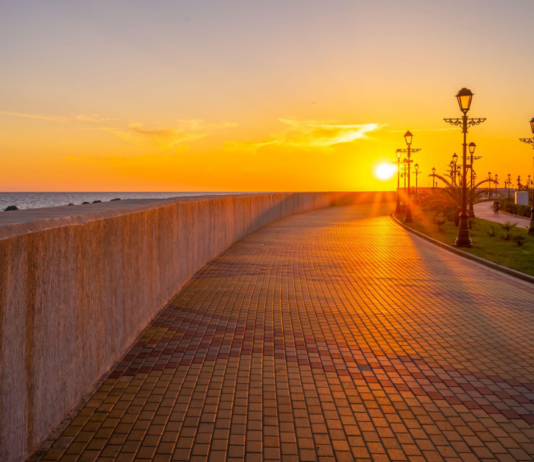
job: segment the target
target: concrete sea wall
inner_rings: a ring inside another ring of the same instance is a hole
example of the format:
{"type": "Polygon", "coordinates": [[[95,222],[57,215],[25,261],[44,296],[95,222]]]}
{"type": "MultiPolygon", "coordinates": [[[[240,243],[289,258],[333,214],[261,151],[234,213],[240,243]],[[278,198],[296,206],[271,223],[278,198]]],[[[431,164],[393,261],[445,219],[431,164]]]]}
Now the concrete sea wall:
{"type": "Polygon", "coordinates": [[[262,226],[290,215],[331,206],[358,203],[392,201],[393,193],[276,193],[211,196],[165,200],[133,200],[77,206],[0,213],[0,461],[18,462],[29,456],[98,380],[124,353],[146,326],[194,273],[233,243],[262,226]]]}

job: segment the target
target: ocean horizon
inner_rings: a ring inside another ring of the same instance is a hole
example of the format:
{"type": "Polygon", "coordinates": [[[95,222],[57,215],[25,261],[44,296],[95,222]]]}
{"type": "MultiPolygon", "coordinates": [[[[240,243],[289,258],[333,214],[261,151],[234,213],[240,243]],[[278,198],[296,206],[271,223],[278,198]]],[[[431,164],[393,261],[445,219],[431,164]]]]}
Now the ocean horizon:
{"type": "Polygon", "coordinates": [[[19,210],[63,206],[71,204],[79,205],[85,202],[93,203],[95,201],[107,202],[116,199],[126,200],[127,199],[166,199],[178,197],[190,197],[210,195],[233,194],[240,194],[235,192],[4,192],[0,194],[0,211],[4,211],[8,206],[16,206],[19,210]]]}

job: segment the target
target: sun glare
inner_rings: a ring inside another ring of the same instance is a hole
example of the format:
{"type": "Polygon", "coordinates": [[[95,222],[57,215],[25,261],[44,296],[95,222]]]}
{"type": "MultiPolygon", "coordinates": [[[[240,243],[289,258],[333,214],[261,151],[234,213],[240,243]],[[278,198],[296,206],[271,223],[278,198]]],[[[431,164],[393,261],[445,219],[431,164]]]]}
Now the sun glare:
{"type": "Polygon", "coordinates": [[[389,179],[395,174],[396,170],[396,166],[390,163],[383,163],[379,165],[378,165],[375,170],[375,176],[379,179],[384,181],[389,179]]]}

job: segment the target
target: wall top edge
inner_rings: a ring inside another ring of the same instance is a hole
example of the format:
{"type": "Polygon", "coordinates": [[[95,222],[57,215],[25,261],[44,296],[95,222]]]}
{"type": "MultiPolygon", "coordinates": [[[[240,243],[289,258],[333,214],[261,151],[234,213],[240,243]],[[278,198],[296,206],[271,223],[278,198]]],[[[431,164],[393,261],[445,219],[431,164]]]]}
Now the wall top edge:
{"type": "MultiPolygon", "coordinates": [[[[82,225],[91,221],[107,219],[144,211],[166,207],[182,203],[218,201],[224,201],[230,199],[243,199],[261,196],[290,196],[296,194],[313,194],[304,192],[274,192],[268,193],[223,194],[199,196],[179,197],[164,199],[132,199],[79,205],[32,209],[4,212],[0,212],[0,240],[16,236],[64,226],[82,225]]],[[[319,192],[324,195],[329,192],[319,192]]]]}
{"type": "Polygon", "coordinates": [[[81,205],[52,207],[4,212],[0,212],[0,239],[5,239],[21,235],[67,226],[82,225],[92,221],[108,219],[149,210],[167,207],[182,203],[220,201],[244,199],[262,196],[287,197],[295,195],[320,194],[364,194],[389,193],[381,191],[336,191],[312,191],[308,192],[269,192],[224,194],[170,198],[166,199],[130,199],[81,205]]]}

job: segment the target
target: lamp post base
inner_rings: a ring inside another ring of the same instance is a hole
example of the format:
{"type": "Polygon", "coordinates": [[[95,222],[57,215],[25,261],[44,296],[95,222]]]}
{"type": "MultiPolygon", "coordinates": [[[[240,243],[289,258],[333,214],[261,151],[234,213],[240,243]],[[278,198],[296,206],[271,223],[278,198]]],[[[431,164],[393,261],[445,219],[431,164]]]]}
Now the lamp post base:
{"type": "Polygon", "coordinates": [[[399,197],[397,197],[395,213],[397,214],[401,212],[401,208],[400,201],[399,197]]]}
{"type": "Polygon", "coordinates": [[[531,210],[530,223],[528,230],[528,234],[532,236],[534,236],[534,206],[531,210]]]}
{"type": "Polygon", "coordinates": [[[461,214],[460,217],[459,227],[458,234],[455,244],[456,247],[462,247],[466,248],[472,247],[472,241],[470,235],[468,224],[468,217],[465,213],[461,214]]]}
{"type": "Polygon", "coordinates": [[[404,222],[406,223],[410,223],[414,221],[413,220],[411,209],[411,206],[407,205],[406,206],[406,214],[404,222]]]}

